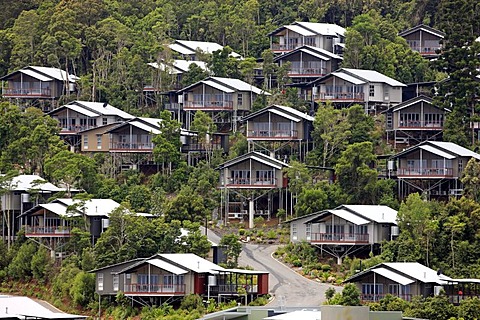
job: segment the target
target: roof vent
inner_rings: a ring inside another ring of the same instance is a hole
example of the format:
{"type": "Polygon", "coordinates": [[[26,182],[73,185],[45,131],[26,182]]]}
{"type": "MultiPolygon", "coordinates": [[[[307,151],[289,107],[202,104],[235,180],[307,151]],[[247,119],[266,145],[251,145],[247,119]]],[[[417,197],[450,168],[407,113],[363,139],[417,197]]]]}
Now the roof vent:
{"type": "Polygon", "coordinates": [[[104,102],[103,105],[104,108],[106,108],[108,104],[108,102],[104,102]]]}

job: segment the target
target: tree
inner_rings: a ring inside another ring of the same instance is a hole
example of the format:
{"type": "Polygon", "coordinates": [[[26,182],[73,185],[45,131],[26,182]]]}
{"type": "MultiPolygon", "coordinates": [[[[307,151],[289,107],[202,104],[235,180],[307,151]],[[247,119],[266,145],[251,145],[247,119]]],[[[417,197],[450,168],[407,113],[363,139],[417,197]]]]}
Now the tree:
{"type": "Polygon", "coordinates": [[[472,157],[468,162],[462,175],[461,179],[460,179],[464,187],[463,195],[478,202],[479,202],[480,198],[480,161],[472,157]]]}
{"type": "Polygon", "coordinates": [[[195,115],[190,127],[190,129],[197,132],[197,139],[200,144],[204,145],[206,152],[206,157],[208,164],[210,160],[209,154],[212,152],[211,142],[213,133],[217,130],[216,126],[211,117],[206,113],[200,110],[195,112],[195,115]]]}
{"type": "Polygon", "coordinates": [[[191,63],[187,72],[182,75],[182,78],[181,83],[183,87],[186,87],[190,85],[198,82],[208,77],[209,73],[196,64],[195,63],[191,63]]]}
{"type": "Polygon", "coordinates": [[[172,119],[169,111],[165,110],[160,113],[160,120],[159,127],[160,133],[154,136],[152,140],[154,144],[153,152],[156,161],[162,163],[162,171],[165,173],[166,166],[168,166],[168,174],[172,174],[172,166],[179,164],[181,157],[181,142],[180,138],[181,130],[181,124],[177,121],[172,119]]]}
{"type": "Polygon", "coordinates": [[[233,234],[228,234],[224,236],[223,236],[220,242],[220,245],[226,247],[226,251],[225,251],[227,262],[226,260],[227,267],[232,268],[233,268],[237,267],[238,263],[238,258],[242,250],[242,246],[239,241],[239,237],[237,235],[233,234]]]}

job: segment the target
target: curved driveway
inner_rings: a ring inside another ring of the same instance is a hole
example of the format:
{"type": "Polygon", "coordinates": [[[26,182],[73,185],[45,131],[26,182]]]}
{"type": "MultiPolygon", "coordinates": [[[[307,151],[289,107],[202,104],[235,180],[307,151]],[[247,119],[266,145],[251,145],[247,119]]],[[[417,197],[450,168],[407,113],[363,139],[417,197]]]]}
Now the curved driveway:
{"type": "Polygon", "coordinates": [[[305,278],[272,257],[272,254],[278,246],[274,245],[265,245],[243,244],[243,249],[239,259],[239,265],[244,266],[250,266],[257,270],[267,271],[270,273],[269,280],[269,284],[270,292],[274,298],[268,305],[272,307],[319,307],[325,300],[325,291],[331,287],[340,292],[341,287],[321,283],[305,278]]]}

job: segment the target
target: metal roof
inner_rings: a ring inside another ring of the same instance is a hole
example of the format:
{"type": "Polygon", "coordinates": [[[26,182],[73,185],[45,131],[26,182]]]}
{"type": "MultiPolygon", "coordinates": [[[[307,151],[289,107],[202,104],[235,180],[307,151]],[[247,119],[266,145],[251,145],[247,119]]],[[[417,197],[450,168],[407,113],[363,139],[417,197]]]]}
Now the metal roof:
{"type": "Polygon", "coordinates": [[[444,275],[438,276],[437,271],[427,267],[417,262],[392,262],[390,263],[382,263],[387,267],[422,282],[427,283],[432,283],[445,284],[449,280],[451,280],[451,278],[444,275]]]}
{"type": "Polygon", "coordinates": [[[170,261],[187,269],[199,273],[218,273],[218,271],[224,271],[225,269],[207,260],[192,253],[171,253],[169,254],[159,254],[159,256],[168,261],[170,261]]]}
{"type": "Polygon", "coordinates": [[[270,95],[269,93],[246,82],[238,79],[229,78],[215,77],[213,77],[209,78],[213,80],[240,91],[251,91],[257,94],[263,94],[270,95]]]}
{"type": "Polygon", "coordinates": [[[39,73],[34,70],[28,69],[20,69],[19,72],[27,75],[41,81],[45,82],[49,82],[54,80],[54,79],[43,75],[39,73]]]}
{"type": "Polygon", "coordinates": [[[281,161],[274,158],[258,152],[257,151],[253,151],[248,153],[227,161],[221,164],[217,169],[221,169],[227,167],[229,167],[238,163],[251,159],[253,159],[260,162],[273,167],[280,169],[284,167],[288,167],[290,166],[286,163],[281,161]]]}
{"type": "Polygon", "coordinates": [[[100,113],[94,112],[79,105],[75,105],[71,104],[73,105],[69,105],[63,106],[66,108],[76,112],[84,115],[88,117],[97,117],[101,115],[100,113]]]}
{"type": "Polygon", "coordinates": [[[207,68],[206,63],[202,61],[180,60],[176,59],[178,60],[173,60],[171,64],[165,63],[166,62],[155,63],[157,62],[148,63],[148,65],[161,70],[166,71],[170,74],[181,74],[189,71],[190,65],[194,64],[201,68],[203,70],[207,70],[207,68]]]}
{"type": "MultiPolygon", "coordinates": [[[[199,50],[206,53],[212,53],[215,51],[221,50],[225,47],[217,43],[213,42],[195,41],[179,40],[175,40],[175,43],[168,46],[173,50],[183,54],[193,55],[197,52],[194,51],[199,50]]],[[[234,57],[242,57],[238,53],[232,52],[230,55],[234,57]]]]}
{"type": "Polygon", "coordinates": [[[414,280],[410,279],[392,271],[385,268],[376,268],[372,270],[373,272],[393,281],[405,286],[406,285],[416,282],[414,280]]]}
{"type": "Polygon", "coordinates": [[[172,273],[176,275],[179,275],[188,273],[189,272],[185,270],[169,263],[163,260],[156,258],[158,259],[155,259],[147,260],[146,263],[157,267],[161,269],[172,273]]]}
{"type": "Polygon", "coordinates": [[[88,317],[86,316],[77,315],[64,313],[45,302],[41,301],[36,301],[28,297],[16,296],[0,295],[0,318],[6,318],[11,319],[13,318],[24,319],[84,319],[88,317]]]}
{"type": "Polygon", "coordinates": [[[397,216],[398,212],[390,207],[383,205],[343,205],[339,208],[345,208],[358,214],[372,221],[379,223],[390,223],[397,224],[397,216]]]}
{"type": "Polygon", "coordinates": [[[286,25],[285,28],[286,29],[290,30],[303,36],[313,36],[317,35],[313,32],[299,25],[286,25]]]}
{"type": "Polygon", "coordinates": [[[308,29],[321,35],[330,36],[336,36],[338,35],[343,36],[345,33],[345,28],[335,24],[324,23],[304,22],[295,22],[295,24],[300,25],[303,27],[308,29]]]}
{"type": "Polygon", "coordinates": [[[172,50],[177,52],[181,54],[190,55],[196,54],[195,53],[195,51],[184,47],[185,46],[179,45],[181,44],[173,43],[175,44],[170,44],[169,47],[172,50]]]}
{"type": "Polygon", "coordinates": [[[311,116],[296,109],[290,107],[278,105],[275,105],[275,107],[283,110],[289,113],[291,113],[306,120],[313,121],[314,119],[315,118],[311,116]]]}
{"type": "Polygon", "coordinates": [[[31,191],[48,192],[54,192],[65,191],[65,188],[60,188],[56,186],[37,175],[19,175],[12,178],[8,185],[9,190],[16,191],[28,191],[33,190],[31,191]]]}
{"type": "Polygon", "coordinates": [[[70,82],[74,82],[79,79],[79,78],[74,75],[68,74],[63,70],[56,68],[48,67],[30,66],[26,68],[30,68],[60,81],[64,81],[68,79],[70,82]]]}
{"type": "Polygon", "coordinates": [[[59,216],[80,216],[80,213],[74,214],[75,213],[71,213],[67,214],[67,207],[64,205],[60,203],[48,203],[44,204],[39,204],[38,206],[47,210],[59,216]]]}
{"type": "Polygon", "coordinates": [[[365,84],[367,82],[363,80],[345,73],[339,72],[333,72],[330,74],[346,81],[354,84],[357,85],[365,84]]]}
{"type": "Polygon", "coordinates": [[[399,33],[399,36],[405,36],[415,32],[421,30],[434,35],[438,37],[443,39],[445,37],[445,33],[441,31],[426,25],[422,24],[421,24],[414,27],[403,31],[399,33]]]}
{"type": "Polygon", "coordinates": [[[338,209],[334,210],[326,210],[329,212],[333,215],[334,215],[352,223],[356,225],[364,225],[369,223],[370,221],[367,220],[353,213],[346,210],[338,209]]]}
{"type": "Polygon", "coordinates": [[[210,80],[203,80],[201,82],[208,86],[212,87],[226,93],[234,93],[235,91],[235,90],[220,84],[214,81],[210,80]]]}
{"type": "Polygon", "coordinates": [[[106,104],[102,102],[97,102],[81,101],[77,100],[69,103],[65,106],[77,105],[98,113],[100,115],[115,115],[125,119],[130,119],[135,117],[131,115],[130,114],[107,103],[108,104],[106,104]]]}
{"type": "Polygon", "coordinates": [[[429,144],[431,144],[438,147],[453,153],[459,156],[466,157],[472,157],[480,160],[480,154],[474,152],[457,144],[451,142],[429,141],[429,144]]]}
{"type": "Polygon", "coordinates": [[[24,212],[22,216],[28,215],[33,212],[35,212],[40,208],[44,208],[60,216],[77,216],[81,215],[90,216],[109,216],[112,211],[120,207],[120,204],[115,201],[111,199],[94,199],[86,200],[81,207],[82,201],[80,200],[65,198],[59,198],[50,203],[36,205],[36,206],[24,212]],[[72,208],[73,204],[78,206],[76,208],[72,208]],[[73,209],[67,213],[69,207],[73,209]]]}
{"type": "Polygon", "coordinates": [[[276,114],[282,117],[292,121],[297,122],[301,121],[302,118],[299,118],[295,116],[293,116],[285,112],[283,112],[280,110],[274,109],[270,109],[269,112],[276,114]]]}
{"type": "Polygon", "coordinates": [[[156,128],[142,122],[135,120],[133,120],[125,123],[124,124],[124,125],[128,125],[129,124],[135,127],[150,133],[156,134],[160,134],[161,133],[159,129],[157,124],[156,128]]]}
{"type": "MultiPolygon", "coordinates": [[[[397,112],[398,111],[416,104],[420,102],[424,102],[431,106],[436,107],[434,108],[440,109],[440,108],[432,104],[432,99],[426,96],[422,95],[418,96],[403,102],[399,104],[393,108],[393,112],[397,112]]],[[[444,110],[449,111],[451,110],[444,109],[444,110]]]]}
{"type": "Polygon", "coordinates": [[[405,87],[406,85],[398,81],[383,74],[373,70],[355,69],[345,68],[343,68],[336,72],[340,72],[344,71],[351,74],[352,75],[363,79],[369,82],[377,82],[389,84],[390,86],[394,86],[405,87]]]}
{"type": "Polygon", "coordinates": [[[443,151],[430,145],[420,145],[419,148],[426,151],[434,154],[447,159],[452,159],[456,158],[456,156],[443,151]]]}

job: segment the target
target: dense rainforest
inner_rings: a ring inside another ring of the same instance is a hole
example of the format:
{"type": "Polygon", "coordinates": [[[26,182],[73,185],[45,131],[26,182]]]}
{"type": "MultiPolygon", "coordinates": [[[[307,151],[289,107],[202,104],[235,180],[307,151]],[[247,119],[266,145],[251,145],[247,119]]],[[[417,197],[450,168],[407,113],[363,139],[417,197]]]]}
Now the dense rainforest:
{"type": "MultiPolygon", "coordinates": [[[[57,123],[34,107],[23,110],[6,102],[0,103],[0,172],[8,174],[0,177],[0,194],[7,191],[9,178],[19,172],[39,174],[52,182],[66,184],[84,190],[83,198],[112,198],[133,211],[153,213],[155,219],[133,218],[121,210],[112,214],[110,227],[95,245],[91,245],[87,232],[79,226],[66,249],[69,256],[61,265],[54,263],[45,249],[21,236],[12,245],[0,243],[0,277],[6,289],[16,292],[43,297],[52,296],[59,307],[68,301],[74,305],[97,311],[93,277],[87,271],[109,264],[162,251],[183,252],[187,249],[176,241],[181,226],[192,231],[184,240],[195,254],[205,255],[208,245],[204,235],[198,234],[198,224],[209,218],[219,203],[217,166],[225,160],[247,152],[247,141],[240,131],[232,135],[230,155],[214,154],[196,167],[189,166],[178,151],[178,122],[171,120],[159,105],[150,106],[142,96],[143,87],[157,77],[166,91],[173,82],[166,73],[153,74],[147,63],[173,59],[167,45],[175,39],[212,41],[229,47],[243,56],[243,60],[230,59],[227,54],[216,54],[205,57],[211,71],[217,76],[236,77],[252,83],[253,68],[262,68],[265,75],[276,73],[278,86],[268,89],[274,93],[267,103],[280,103],[301,109],[303,105],[289,88],[283,95],[282,70],[273,64],[267,34],[279,27],[297,21],[336,23],[347,28],[345,53],[343,66],[376,70],[403,82],[440,81],[436,104],[452,110],[444,134],[445,139],[472,148],[478,145],[478,138],[473,135],[470,123],[478,121],[479,84],[475,81],[480,63],[480,43],[473,40],[480,35],[480,2],[465,0],[285,0],[212,1],[128,0],[2,0],[0,16],[0,75],[31,65],[58,67],[80,77],[78,94],[63,97],[64,102],[75,100],[105,101],[132,114],[163,118],[162,133],[155,137],[155,159],[165,170],[148,177],[134,170],[119,173],[110,157],[103,155],[92,157],[69,152],[59,137],[57,123]],[[445,50],[437,61],[428,61],[410,49],[397,32],[421,23],[440,29],[446,33],[445,50]],[[47,289],[43,292],[34,288],[37,282],[47,289]]],[[[390,180],[379,180],[372,164],[377,162],[376,154],[393,152],[383,139],[385,124],[381,116],[374,118],[365,114],[360,106],[339,110],[328,104],[315,113],[313,137],[316,147],[308,156],[307,164],[334,167],[337,180],[332,184],[305,164],[293,160],[285,174],[291,179],[291,192],[295,194],[295,215],[302,215],[348,203],[386,204],[399,210],[400,237],[383,246],[383,254],[371,261],[417,261],[454,277],[480,278],[479,188],[480,164],[474,161],[469,164],[462,179],[466,191],[463,197],[444,203],[428,201],[415,193],[401,203],[396,199],[395,184],[390,180]]],[[[413,304],[411,316],[435,316],[437,320],[455,317],[457,312],[442,301],[435,300],[413,304]],[[435,310],[430,314],[422,314],[420,310],[435,310]]],[[[115,303],[122,308],[112,309],[113,317],[124,318],[137,312],[120,296],[115,303]]],[[[168,306],[155,310],[145,310],[145,318],[156,318],[175,313],[168,306]]],[[[476,300],[457,314],[464,319],[475,319],[476,300]]],[[[232,260],[238,254],[237,239],[235,235],[224,238],[225,244],[232,249],[232,260]]],[[[208,131],[211,120],[198,113],[196,129],[208,131]]],[[[380,303],[379,309],[407,309],[397,300],[380,303]]],[[[186,77],[191,84],[206,75],[192,69],[186,77]]],[[[202,301],[186,301],[184,310],[200,307],[202,301]]],[[[112,307],[101,301],[103,309],[112,307]]]]}

